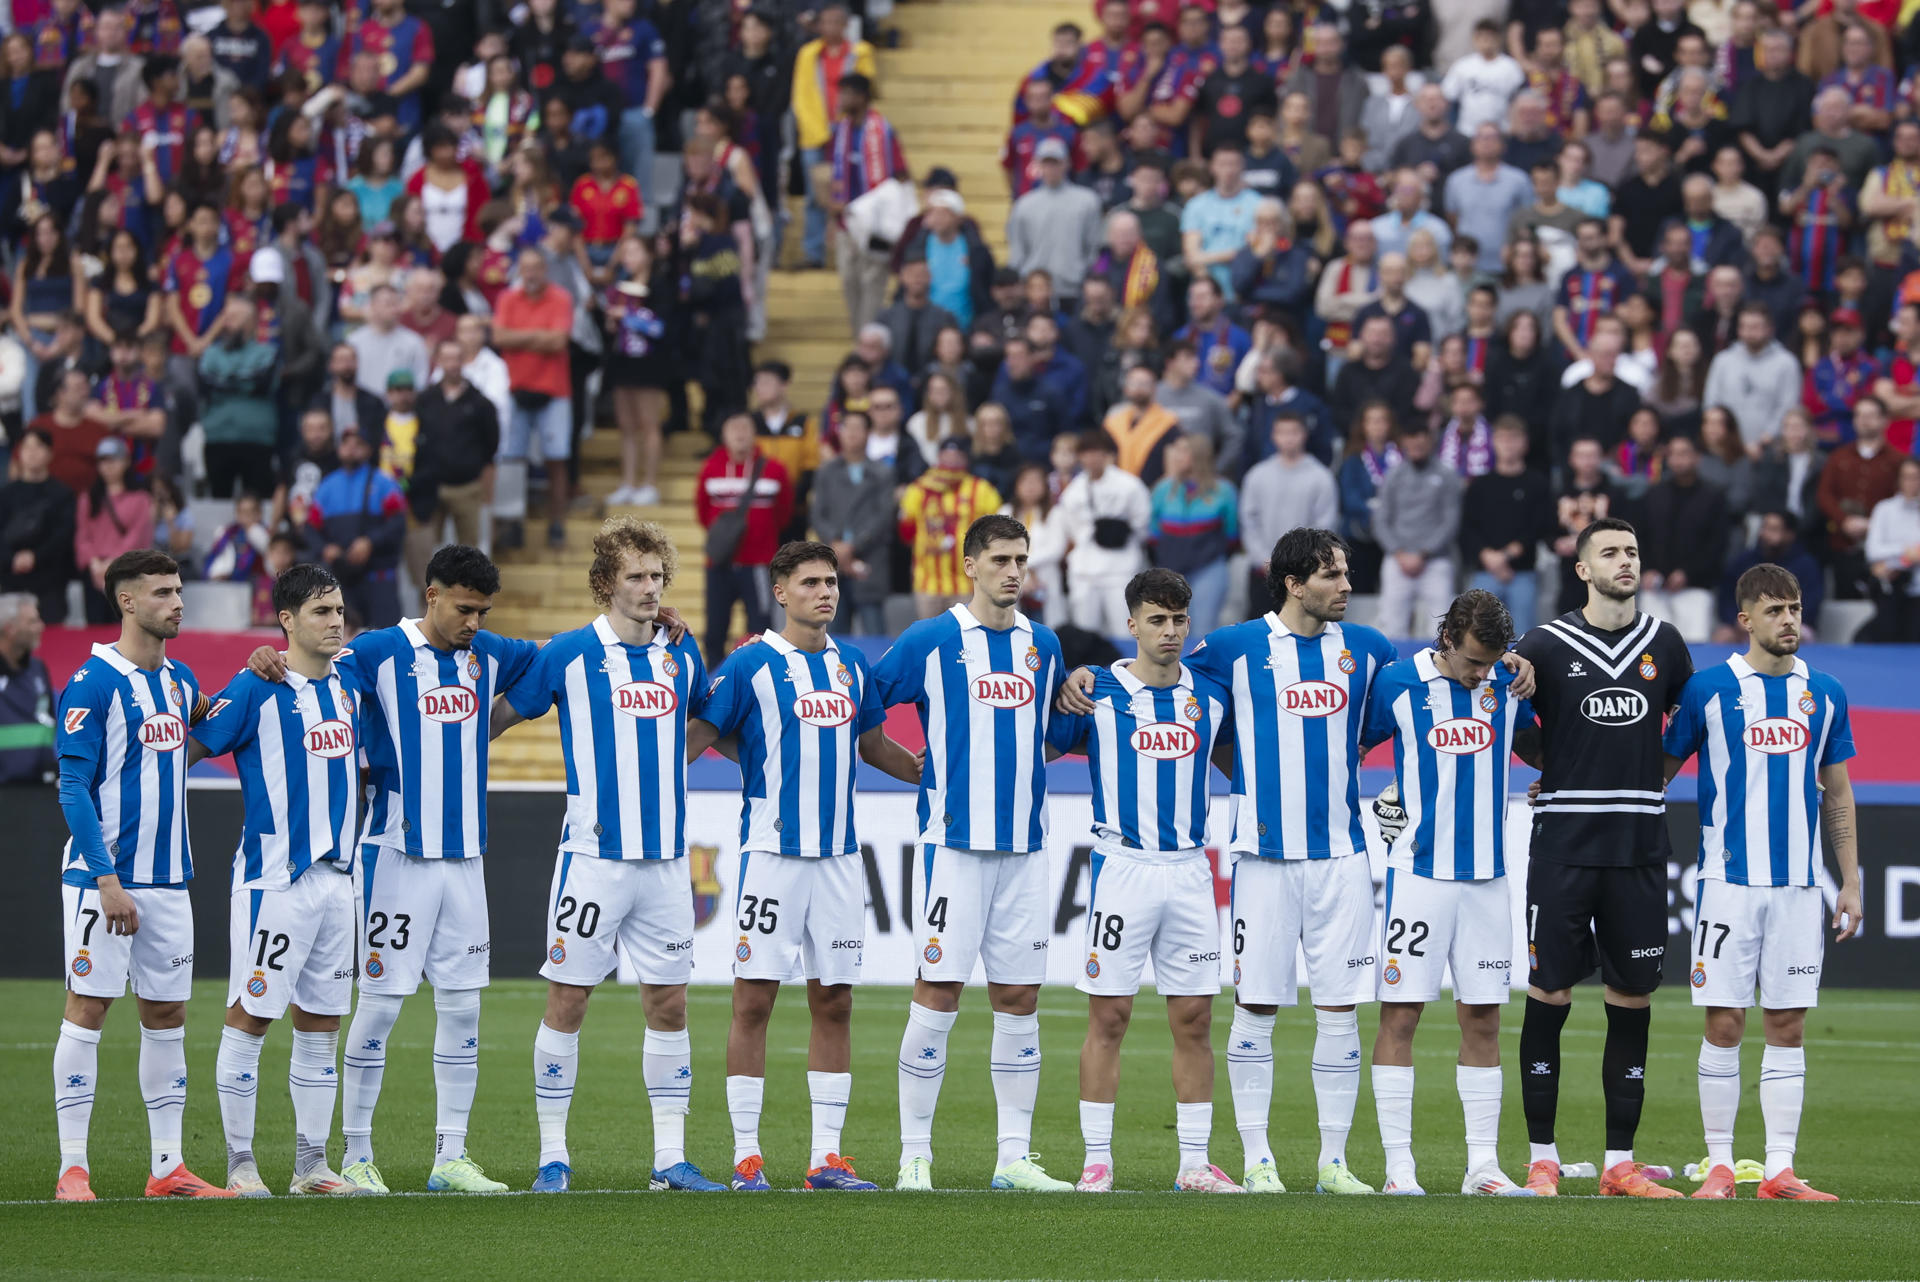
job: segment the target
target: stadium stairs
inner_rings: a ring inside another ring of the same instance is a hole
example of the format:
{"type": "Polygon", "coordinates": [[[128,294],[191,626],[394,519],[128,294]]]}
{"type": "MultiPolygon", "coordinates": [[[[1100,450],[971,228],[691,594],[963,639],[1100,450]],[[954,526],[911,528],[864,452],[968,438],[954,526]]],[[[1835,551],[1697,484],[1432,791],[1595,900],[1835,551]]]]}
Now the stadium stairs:
{"type": "MultiPolygon", "coordinates": [[[[877,106],[896,127],[916,179],[936,164],[951,168],[998,261],[1004,257],[1008,192],[998,159],[1014,92],[1024,74],[1045,57],[1050,29],[1064,19],[1090,26],[1090,6],[1083,0],[913,0],[896,8],[887,25],[899,31],[898,48],[878,48],[880,84],[877,106]]],[[[568,546],[557,553],[539,545],[538,522],[531,522],[527,548],[503,553],[503,595],[488,625],[508,635],[543,638],[583,624],[595,611],[585,583],[591,540],[604,512],[598,508],[576,512],[568,521],[568,546]]],[[[771,277],[769,333],[755,355],[792,365],[794,404],[812,413],[824,404],[833,369],[852,346],[836,273],[776,270],[771,277]]],[[[697,474],[712,443],[697,431],[669,437],[662,466],[660,507],[630,512],[661,522],[681,550],[680,575],[669,596],[699,636],[705,625],[700,528],[694,517],[693,493],[697,474]]],[[[565,777],[556,721],[550,717],[514,730],[493,749],[493,777],[501,781],[559,780],[565,777]]],[[[601,503],[618,485],[618,433],[603,423],[582,447],[582,489],[601,503]]],[[[801,202],[794,201],[783,263],[798,258],[801,202]]]]}

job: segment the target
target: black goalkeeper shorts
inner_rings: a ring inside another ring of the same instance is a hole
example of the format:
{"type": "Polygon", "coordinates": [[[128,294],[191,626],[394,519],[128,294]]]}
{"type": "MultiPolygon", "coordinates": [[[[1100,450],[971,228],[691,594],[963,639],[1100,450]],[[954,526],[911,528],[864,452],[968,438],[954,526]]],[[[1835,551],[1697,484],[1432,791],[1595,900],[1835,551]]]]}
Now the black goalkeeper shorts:
{"type": "Polygon", "coordinates": [[[1637,995],[1650,994],[1659,986],[1668,938],[1667,883],[1665,866],[1577,866],[1536,859],[1529,863],[1527,890],[1529,984],[1547,992],[1569,989],[1599,969],[1605,984],[1619,992],[1637,995]]]}

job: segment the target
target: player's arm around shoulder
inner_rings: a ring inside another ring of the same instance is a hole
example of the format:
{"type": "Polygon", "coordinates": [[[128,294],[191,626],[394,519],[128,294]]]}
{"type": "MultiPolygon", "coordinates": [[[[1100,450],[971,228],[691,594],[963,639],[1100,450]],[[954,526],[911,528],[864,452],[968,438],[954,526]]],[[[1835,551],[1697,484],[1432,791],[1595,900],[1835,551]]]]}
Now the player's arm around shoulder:
{"type": "Polygon", "coordinates": [[[502,677],[491,705],[489,717],[489,740],[495,739],[514,725],[543,716],[553,705],[563,687],[562,679],[567,665],[578,647],[569,644],[570,634],[563,634],[536,648],[529,662],[509,680],[503,662],[502,677]]]}
{"type": "Polygon", "coordinates": [[[248,715],[269,683],[249,669],[242,669],[211,701],[204,716],[191,728],[188,746],[188,764],[192,765],[208,757],[224,755],[241,746],[253,721],[248,715]]]}
{"type": "Polygon", "coordinates": [[[760,661],[756,652],[765,648],[755,643],[738,648],[724,660],[703,693],[690,709],[687,730],[687,761],[691,763],[737,731],[753,704],[750,686],[760,661]]]}

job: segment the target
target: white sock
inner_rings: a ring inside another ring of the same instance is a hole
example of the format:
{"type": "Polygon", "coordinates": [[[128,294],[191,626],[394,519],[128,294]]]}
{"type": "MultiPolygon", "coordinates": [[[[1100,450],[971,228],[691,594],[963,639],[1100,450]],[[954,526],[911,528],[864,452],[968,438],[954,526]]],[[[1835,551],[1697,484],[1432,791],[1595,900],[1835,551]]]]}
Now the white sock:
{"type": "Polygon", "coordinates": [[[1268,1140],[1268,1130],[1273,1081],[1273,1030],[1276,1016],[1256,1014],[1235,1006],[1227,1050],[1227,1069],[1237,1128],[1241,1137],[1246,1167],[1250,1168],[1263,1161],[1271,1162],[1273,1157],[1268,1140]]]}
{"type": "Polygon", "coordinates": [[[324,1166],[339,1082],[336,1065],[339,1034],[335,1032],[302,1031],[295,1029],[293,1033],[289,1073],[289,1088],[293,1106],[296,1132],[295,1174],[302,1177],[318,1166],[324,1166]]]}
{"type": "Polygon", "coordinates": [[[1541,1161],[1550,1161],[1557,1165],[1561,1164],[1556,1142],[1551,1142],[1543,1144],[1530,1142],[1529,1146],[1530,1152],[1529,1163],[1541,1161]]]}
{"type": "Polygon", "coordinates": [[[761,1155],[758,1131],[764,1096],[764,1077],[729,1075],[726,1079],[726,1092],[734,1139],[734,1162],[736,1166],[746,1158],[761,1155]]]}
{"type": "Polygon", "coordinates": [[[643,1077],[651,1108],[654,1142],[654,1170],[664,1170],[685,1161],[685,1118],[689,1111],[692,1078],[690,1034],[685,1030],[663,1031],[647,1028],[643,1042],[643,1077]]]}
{"type": "Polygon", "coordinates": [[[540,1139],[538,1165],[544,1166],[552,1162],[571,1163],[566,1138],[568,1116],[577,1078],[579,1032],[563,1033],[550,1028],[543,1020],[537,1028],[533,1056],[535,1105],[540,1139]]]}
{"type": "Polygon", "coordinates": [[[1085,1152],[1083,1169],[1102,1164],[1112,1166],[1111,1147],[1115,1104],[1111,1102],[1097,1102],[1081,1099],[1079,1103],[1079,1114],[1085,1152]]]}
{"type": "Polygon", "coordinates": [[[1031,1151],[1032,1122],[1037,1099],[1040,1066],[1039,1027],[1037,1014],[1019,1015],[995,1012],[990,1055],[990,1072],[997,1104],[998,1165],[1004,1166],[1027,1156],[1031,1151]]]}
{"type": "Polygon", "coordinates": [[[809,1170],[823,1167],[828,1154],[839,1154],[841,1138],[850,1097],[851,1073],[809,1070],[807,1075],[811,1106],[812,1134],[809,1170]]]}
{"type": "Polygon", "coordinates": [[[102,1033],[63,1020],[54,1052],[53,1072],[60,1153],[60,1173],[73,1166],[89,1171],[88,1138],[96,1088],[98,1048],[102,1033]]]}
{"type": "Polygon", "coordinates": [[[1316,1034],[1311,1063],[1311,1072],[1316,1099],[1321,1143],[1318,1165],[1323,1166],[1335,1161],[1344,1162],[1346,1141],[1351,1128],[1357,1100],[1361,1057],[1356,1011],[1335,1012],[1316,1009],[1316,1034]]]}
{"type": "Polygon", "coordinates": [[[373,1116],[382,1087],[388,1040],[402,1008],[402,997],[366,993],[362,990],[348,1031],[343,1056],[342,1130],[345,1143],[344,1164],[373,1160],[371,1133],[373,1116]]]}
{"type": "Polygon", "coordinates": [[[1767,1045],[1763,1053],[1759,1093],[1765,1128],[1766,1144],[1765,1176],[1770,1179],[1792,1167],[1804,1098],[1805,1068],[1805,1048],[1767,1045]]]}
{"type": "Polygon", "coordinates": [[[477,1087],[480,996],[478,989],[434,990],[436,1021],[433,1056],[436,1093],[436,1134],[434,1160],[436,1164],[465,1155],[469,1117],[477,1087]]]}
{"type": "Polygon", "coordinates": [[[264,1038],[229,1026],[224,1027],[216,1059],[216,1087],[226,1143],[229,1177],[240,1165],[254,1162],[252,1149],[255,1136],[259,1068],[264,1038]]]}
{"type": "Polygon", "coordinates": [[[1740,1096],[1740,1046],[1721,1047],[1703,1039],[1698,1061],[1697,1078],[1701,1113],[1709,1166],[1724,1165],[1731,1169],[1734,1163],[1734,1132],[1740,1096]]]}
{"type": "Polygon", "coordinates": [[[1630,1163],[1634,1160],[1632,1150],[1613,1150],[1609,1149],[1604,1152],[1602,1171],[1609,1170],[1623,1162],[1630,1163]]]}
{"type": "Polygon", "coordinates": [[[931,1139],[933,1121],[946,1067],[948,1038],[958,1013],[936,1011],[917,1003],[910,1003],[909,1017],[902,1039],[899,1061],[899,1102],[902,1161],[916,1157],[932,1160],[931,1139]]]}
{"type": "Polygon", "coordinates": [[[1209,1149],[1213,1107],[1210,1101],[1176,1103],[1176,1135],[1179,1152],[1179,1171],[1184,1172],[1210,1166],[1209,1149]]]}
{"type": "Polygon", "coordinates": [[[1411,1152],[1412,1116],[1415,1070],[1412,1066],[1383,1065],[1375,1062],[1370,1071],[1379,1130],[1385,1159],[1386,1178],[1389,1183],[1412,1184],[1416,1182],[1416,1165],[1411,1152]]]}
{"type": "Polygon", "coordinates": [[[156,1178],[163,1177],[183,1163],[181,1134],[186,1095],[187,1071],[184,1047],[184,1028],[149,1029],[142,1026],[138,1075],[147,1109],[150,1133],[152,1174],[156,1178]]]}
{"type": "Polygon", "coordinates": [[[1503,1079],[1502,1070],[1497,1066],[1480,1067],[1456,1065],[1456,1084],[1463,1108],[1468,1172],[1477,1171],[1487,1166],[1498,1166],[1497,1148],[1503,1079]]]}

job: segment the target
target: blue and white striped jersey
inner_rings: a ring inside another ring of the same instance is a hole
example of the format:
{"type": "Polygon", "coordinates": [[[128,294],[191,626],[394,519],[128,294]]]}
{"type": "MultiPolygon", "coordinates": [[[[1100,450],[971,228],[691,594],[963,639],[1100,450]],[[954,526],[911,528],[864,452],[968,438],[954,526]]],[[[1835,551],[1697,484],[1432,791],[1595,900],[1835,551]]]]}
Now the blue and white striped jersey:
{"type": "Polygon", "coordinates": [[[1168,853],[1202,848],[1207,842],[1210,758],[1216,738],[1228,720],[1230,700],[1224,688],[1182,666],[1176,684],[1166,687],[1149,687],[1133,676],[1129,662],[1095,670],[1092,715],[1054,715],[1051,743],[1063,752],[1085,751],[1093,784],[1093,830],[1102,853],[1131,850],[1168,853]]]}
{"type": "Polygon", "coordinates": [[[1231,690],[1235,759],[1231,848],[1234,853],[1288,859],[1342,857],[1366,851],[1358,798],[1359,740],[1369,688],[1381,669],[1395,658],[1394,648],[1379,631],[1359,625],[1328,624],[1318,636],[1295,635],[1273,611],[1260,618],[1214,631],[1186,660],[1193,672],[1231,690]]]}
{"type": "Polygon", "coordinates": [[[857,853],[853,808],[859,736],[884,722],[884,709],[865,659],[855,649],[841,650],[830,637],[820,653],[802,652],[777,633],[768,633],[734,651],[718,670],[706,696],[691,713],[715,727],[723,737],[737,734],[744,787],[741,826],[741,850],[813,858],[857,853]]]}
{"type": "Polygon", "coordinates": [[[525,673],[503,693],[518,714],[532,720],[558,703],[569,797],[560,846],[561,851],[610,859],[648,860],[677,858],[685,855],[686,725],[690,704],[703,697],[708,679],[698,650],[689,637],[670,645],[664,628],[656,628],[650,645],[638,647],[621,642],[604,614],[587,626],[553,637],[525,673]]]}
{"type": "Polygon", "coordinates": [[[1683,760],[1698,752],[1699,877],[1752,886],[1813,886],[1821,863],[1819,769],[1856,756],[1845,694],[1836,680],[1796,659],[1788,676],[1763,676],[1738,655],[1690,677],[1663,737],[1665,754],[1683,760]]]}
{"type": "Polygon", "coordinates": [[[360,694],[339,670],[316,682],[290,671],[283,682],[272,682],[243,669],[214,700],[209,713],[190,733],[212,755],[234,754],[244,808],[242,835],[235,855],[233,889],[285,889],[317,861],[332,860],[352,866],[359,797],[358,750],[362,742],[360,694]]]}
{"type": "Polygon", "coordinates": [[[1485,682],[1471,690],[1439,672],[1432,648],[1384,668],[1369,692],[1363,742],[1368,747],[1391,739],[1394,747],[1395,774],[1408,825],[1389,851],[1389,867],[1438,880],[1485,880],[1505,876],[1504,844],[1512,739],[1516,726],[1534,724],[1534,714],[1528,702],[1510,696],[1511,671],[1497,664],[1485,682]]]}
{"type": "Polygon", "coordinates": [[[62,879],[67,885],[92,886],[100,875],[117,875],[124,887],[185,885],[193,876],[186,811],[187,725],[202,695],[196,680],[184,664],[166,659],[158,670],[146,671],[126,659],[114,645],[97,645],[61,694],[56,741],[65,794],[74,782],[89,796],[98,821],[98,835],[76,833],[65,848],[62,879]]]}
{"type": "Polygon", "coordinates": [[[1045,750],[1054,700],[1065,677],[1065,665],[1054,632],[1016,612],[1013,627],[999,631],[982,625],[963,604],[907,628],[874,669],[883,708],[908,702],[918,706],[926,742],[926,758],[919,798],[920,841],[956,849],[1025,853],[1045,848],[1047,833],[1045,750]]]}
{"type": "Polygon", "coordinates": [[[491,701],[496,693],[517,681],[539,652],[536,644],[479,631],[468,650],[443,651],[430,646],[414,620],[404,620],[397,626],[363,634],[334,661],[373,705],[364,712],[365,749],[374,792],[360,840],[423,858],[462,858],[486,854],[486,795],[491,701]]]}

